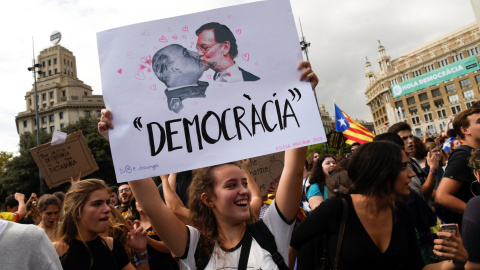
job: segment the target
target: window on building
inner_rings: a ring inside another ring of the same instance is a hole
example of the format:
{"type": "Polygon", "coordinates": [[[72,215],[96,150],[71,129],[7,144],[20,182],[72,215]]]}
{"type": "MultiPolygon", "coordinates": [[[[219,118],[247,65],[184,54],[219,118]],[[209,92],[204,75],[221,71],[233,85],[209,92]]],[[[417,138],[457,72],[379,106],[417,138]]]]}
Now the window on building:
{"type": "Polygon", "coordinates": [[[25,121],[27,120],[23,121],[23,126],[26,127],[27,127],[27,121],[25,121]]]}
{"type": "Polygon", "coordinates": [[[62,91],[62,97],[66,97],[66,91],[62,91]]]}
{"type": "Polygon", "coordinates": [[[395,108],[404,107],[403,102],[402,100],[395,102],[395,108]]]}
{"type": "Polygon", "coordinates": [[[455,84],[450,84],[445,86],[446,91],[447,95],[448,93],[452,93],[456,91],[455,84]]]}
{"type": "Polygon", "coordinates": [[[50,105],[53,106],[54,104],[53,100],[51,103],[50,101],[50,105]]]}
{"type": "Polygon", "coordinates": [[[443,59],[445,60],[442,60],[438,62],[437,63],[439,67],[442,67],[448,65],[449,63],[448,59],[443,59]]]}
{"type": "Polygon", "coordinates": [[[44,102],[42,105],[43,108],[46,108],[47,106],[46,102],[45,104],[44,102]]]}
{"type": "Polygon", "coordinates": [[[402,82],[405,81],[409,80],[409,74],[404,74],[406,75],[401,76],[402,82]]]}
{"type": "Polygon", "coordinates": [[[42,67],[45,68],[45,61],[42,62],[42,67]]]}
{"type": "Polygon", "coordinates": [[[415,77],[422,75],[421,69],[417,70],[413,72],[412,71],[412,76],[415,77]]]}
{"type": "Polygon", "coordinates": [[[46,133],[47,132],[47,128],[45,127],[46,128],[42,128],[42,131],[46,133]]]}
{"type": "Polygon", "coordinates": [[[84,94],[84,96],[88,96],[88,92],[85,91],[84,94]]]}
{"type": "Polygon", "coordinates": [[[415,104],[415,99],[412,95],[412,97],[407,98],[407,104],[410,105],[415,104]]]}
{"type": "Polygon", "coordinates": [[[418,113],[417,107],[412,107],[410,108],[409,109],[409,113],[412,115],[414,115],[418,113]]]}
{"type": "Polygon", "coordinates": [[[32,99],[27,100],[29,101],[29,104],[31,107],[32,103],[32,99]]]}
{"type": "MultiPolygon", "coordinates": [[[[386,111],[385,107],[382,108],[384,115],[386,112],[386,111]]],[[[100,113],[99,118],[101,115],[101,113],[100,112],[102,111],[97,111],[100,113]]]]}
{"type": "Polygon", "coordinates": [[[96,112],[96,116],[100,118],[101,116],[101,110],[97,110],[96,112]]]}
{"type": "Polygon", "coordinates": [[[429,114],[424,114],[424,118],[426,122],[434,121],[433,120],[433,118],[432,113],[427,113],[429,114]]]}
{"type": "Polygon", "coordinates": [[[453,62],[455,62],[459,61],[463,59],[463,54],[461,53],[459,54],[458,54],[452,57],[453,62]]]}
{"type": "Polygon", "coordinates": [[[47,95],[45,94],[46,93],[42,94],[42,100],[46,100],[47,99],[47,95]]]}
{"type": "Polygon", "coordinates": [[[49,115],[49,121],[53,122],[54,120],[54,115],[49,115]]]}
{"type": "Polygon", "coordinates": [[[55,127],[54,126],[50,126],[50,131],[52,134],[55,130],[55,127]]]}
{"type": "Polygon", "coordinates": [[[90,115],[90,111],[84,111],[85,117],[91,116],[90,115]]]}
{"type": "Polygon", "coordinates": [[[472,56],[478,54],[479,52],[479,51],[478,47],[474,47],[474,48],[467,50],[467,54],[468,56],[472,56]]]}
{"type": "Polygon", "coordinates": [[[437,99],[439,100],[434,100],[434,104],[436,108],[444,107],[444,100],[442,99],[437,99]]]}
{"type": "Polygon", "coordinates": [[[50,75],[48,76],[52,76],[52,70],[49,70],[48,74],[50,75]]]}
{"type": "Polygon", "coordinates": [[[63,112],[59,112],[59,119],[63,119],[63,112]]]}
{"type": "Polygon", "coordinates": [[[390,82],[390,86],[392,86],[398,84],[398,82],[396,78],[395,79],[388,81],[390,82]]]}
{"type": "Polygon", "coordinates": [[[43,117],[42,118],[42,123],[47,123],[47,117],[45,116],[43,117]]]}
{"type": "Polygon", "coordinates": [[[64,123],[60,124],[60,129],[63,129],[64,128],[64,124],[62,124],[64,123]]]}
{"type": "Polygon", "coordinates": [[[419,97],[418,95],[420,102],[427,100],[428,100],[428,96],[426,92],[424,93],[419,94],[419,97]]]}
{"type": "Polygon", "coordinates": [[[388,102],[389,102],[389,95],[387,94],[385,94],[385,101],[388,102]]]}
{"type": "Polygon", "coordinates": [[[469,100],[474,99],[474,91],[472,90],[468,90],[464,92],[463,91],[463,95],[465,100],[469,100]]]}
{"type": "Polygon", "coordinates": [[[455,115],[456,114],[460,112],[461,112],[461,108],[460,105],[455,106],[451,107],[452,113],[453,114],[455,115]]]}
{"type": "Polygon", "coordinates": [[[435,70],[434,64],[432,64],[430,65],[425,67],[425,72],[427,73],[431,71],[435,70]]]}
{"type": "Polygon", "coordinates": [[[49,92],[49,98],[52,99],[53,99],[54,95],[54,93],[53,92],[49,92]]]}
{"type": "Polygon", "coordinates": [[[51,60],[48,60],[48,66],[51,66],[51,60]]]}
{"type": "Polygon", "coordinates": [[[423,103],[425,104],[421,104],[421,107],[424,112],[430,110],[430,103],[423,103]]]}
{"type": "Polygon", "coordinates": [[[455,104],[459,102],[459,99],[457,94],[453,95],[452,95],[448,97],[450,104],[455,104]]]}
{"type": "Polygon", "coordinates": [[[477,101],[473,101],[469,102],[466,102],[466,106],[468,110],[469,109],[473,107],[473,104],[477,101]]]}
{"type": "Polygon", "coordinates": [[[413,116],[412,121],[413,125],[417,125],[420,124],[420,120],[418,116],[414,117],[413,116]]]}
{"type": "Polygon", "coordinates": [[[54,63],[56,66],[57,62],[57,58],[54,58],[54,63]]]}
{"type": "Polygon", "coordinates": [[[461,90],[462,89],[470,88],[472,86],[469,78],[465,79],[460,81],[461,90]]]}
{"type": "Polygon", "coordinates": [[[443,118],[447,117],[446,111],[447,110],[443,109],[438,111],[437,112],[439,118],[443,118]]]}
{"type": "Polygon", "coordinates": [[[441,96],[441,92],[439,88],[431,90],[432,97],[434,98],[440,96],[441,96]]]}
{"type": "Polygon", "coordinates": [[[67,67],[69,64],[69,60],[67,60],[67,67]]]}
{"type": "Polygon", "coordinates": [[[58,70],[56,69],[54,69],[54,74],[58,74],[58,70]]]}

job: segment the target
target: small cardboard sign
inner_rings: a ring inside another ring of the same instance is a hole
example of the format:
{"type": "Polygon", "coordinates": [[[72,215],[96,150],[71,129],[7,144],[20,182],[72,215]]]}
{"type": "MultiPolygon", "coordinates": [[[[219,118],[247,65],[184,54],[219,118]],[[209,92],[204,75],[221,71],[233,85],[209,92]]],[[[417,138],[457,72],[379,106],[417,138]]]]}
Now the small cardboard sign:
{"type": "Polygon", "coordinates": [[[30,151],[46,182],[49,188],[55,187],[70,181],[70,177],[77,177],[81,172],[83,177],[91,174],[99,169],[88,147],[86,140],[81,131],[77,131],[67,136],[65,142],[61,144],[53,146],[49,143],[30,149],[30,151]]]}
{"type": "Polygon", "coordinates": [[[268,194],[268,189],[271,184],[277,186],[284,167],[284,151],[276,153],[250,158],[250,162],[249,171],[253,177],[260,189],[262,195],[268,194]]]}

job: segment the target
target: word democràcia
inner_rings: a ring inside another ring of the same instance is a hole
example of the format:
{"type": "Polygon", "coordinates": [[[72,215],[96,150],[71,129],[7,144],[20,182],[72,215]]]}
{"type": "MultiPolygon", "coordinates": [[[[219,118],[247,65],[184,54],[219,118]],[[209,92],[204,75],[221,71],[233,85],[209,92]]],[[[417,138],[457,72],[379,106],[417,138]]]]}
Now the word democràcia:
{"type": "Polygon", "coordinates": [[[288,120],[295,121],[297,127],[301,127],[291,103],[286,99],[282,106],[278,100],[273,101],[271,100],[265,101],[259,110],[252,102],[250,117],[246,116],[247,111],[244,107],[238,106],[225,109],[220,115],[210,110],[202,117],[195,115],[191,120],[184,118],[173,119],[166,121],[163,126],[157,122],[151,122],[146,125],[147,126],[151,156],[157,156],[164,148],[166,142],[168,152],[182,149],[185,147],[189,153],[193,151],[192,138],[196,138],[199,150],[203,150],[203,143],[214,144],[223,138],[227,141],[235,139],[242,140],[245,133],[250,137],[256,136],[257,132],[274,132],[277,128],[284,131],[288,126],[288,120]],[[179,134],[183,126],[185,145],[173,145],[173,136],[179,134]],[[227,126],[235,126],[234,130],[227,131],[227,126]]]}

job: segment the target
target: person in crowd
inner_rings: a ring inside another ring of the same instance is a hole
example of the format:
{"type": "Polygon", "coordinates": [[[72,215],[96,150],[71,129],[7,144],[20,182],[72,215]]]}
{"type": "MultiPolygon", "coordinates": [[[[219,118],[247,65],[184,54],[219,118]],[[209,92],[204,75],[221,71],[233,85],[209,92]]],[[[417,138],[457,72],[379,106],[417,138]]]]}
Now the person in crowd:
{"type": "MultiPolygon", "coordinates": [[[[448,237],[450,240],[440,239],[435,240],[434,253],[439,256],[445,257],[449,259],[436,265],[424,265],[416,239],[414,225],[409,212],[404,205],[396,200],[401,196],[407,196],[411,193],[409,183],[415,174],[412,169],[408,167],[409,159],[403,150],[398,145],[388,142],[377,141],[361,145],[352,157],[347,169],[348,177],[354,182],[349,194],[343,197],[347,203],[347,211],[346,226],[343,233],[343,240],[340,248],[337,269],[456,269],[455,264],[464,264],[467,256],[460,237],[446,232],[439,232],[438,237],[448,237]]],[[[296,252],[303,243],[321,234],[327,234],[327,257],[329,262],[334,263],[336,254],[336,244],[340,230],[340,225],[343,213],[343,199],[339,197],[334,197],[319,205],[294,231],[291,243],[291,263],[296,252]]]]}
{"type": "Polygon", "coordinates": [[[130,188],[128,183],[123,183],[119,186],[118,191],[118,199],[120,203],[116,207],[121,213],[124,218],[128,219],[131,214],[130,202],[132,197],[132,192],[130,188]]]}
{"type": "Polygon", "coordinates": [[[426,167],[427,166],[426,162],[426,158],[429,151],[426,145],[420,138],[416,137],[414,137],[414,151],[412,155],[417,161],[422,169],[426,167]]]}
{"type": "Polygon", "coordinates": [[[118,187],[116,186],[110,186],[110,196],[109,203],[115,207],[116,206],[119,204],[118,195],[118,187]]]}
{"type": "Polygon", "coordinates": [[[60,209],[62,208],[64,199],[65,197],[65,193],[60,191],[56,191],[58,192],[54,192],[53,194],[60,202],[60,209]]]}
{"type": "Polygon", "coordinates": [[[329,176],[329,170],[336,166],[336,161],[334,155],[324,154],[315,162],[312,174],[310,178],[310,186],[306,193],[306,197],[309,203],[310,209],[314,210],[314,209],[328,197],[327,193],[326,182],[329,176]]]}
{"type": "Polygon", "coordinates": [[[60,202],[55,196],[48,194],[44,194],[40,199],[38,203],[38,211],[41,218],[41,222],[38,226],[43,229],[51,241],[53,242],[55,234],[57,222],[57,218],[60,210],[60,202]]]}
{"type": "Polygon", "coordinates": [[[361,144],[357,142],[354,142],[350,147],[350,153],[347,154],[346,158],[349,158],[361,144]]]}
{"type": "Polygon", "coordinates": [[[27,213],[25,216],[19,223],[26,224],[32,224],[37,225],[41,222],[41,217],[39,216],[37,207],[38,199],[35,193],[32,193],[26,204],[26,207],[27,213]]]}
{"type": "MultiPolygon", "coordinates": [[[[468,253],[468,260],[465,269],[470,270],[480,270],[480,210],[480,197],[478,193],[475,194],[478,195],[474,197],[469,200],[465,209],[461,228],[462,234],[462,239],[465,247],[468,253]]],[[[472,154],[469,160],[469,163],[477,180],[480,179],[480,149],[476,149],[472,154]]]]}
{"type": "MultiPolygon", "coordinates": [[[[239,166],[234,163],[227,163],[198,170],[189,189],[189,206],[193,227],[185,226],[170,210],[163,202],[155,188],[155,184],[152,179],[146,179],[130,182],[133,193],[149,218],[152,226],[173,253],[178,257],[190,268],[196,269],[200,265],[205,265],[205,269],[237,269],[239,262],[247,262],[247,268],[264,269],[277,269],[276,262],[269,253],[259,245],[257,241],[252,241],[248,259],[240,261],[239,257],[242,249],[243,238],[250,243],[251,237],[246,232],[247,222],[252,222],[253,218],[249,205],[251,194],[247,184],[247,179],[239,166]]],[[[284,167],[277,191],[275,200],[267,210],[261,221],[255,225],[264,224],[273,235],[279,257],[288,264],[288,246],[290,238],[301,197],[301,186],[304,162],[306,154],[306,147],[302,147],[285,151],[284,167]]],[[[108,129],[113,128],[111,121],[112,113],[106,110],[102,110],[101,121],[98,126],[100,133],[108,139],[108,129]]],[[[298,69],[306,68],[302,73],[300,79],[310,81],[313,89],[318,83],[318,78],[312,71],[308,62],[300,62],[298,69]]]]}
{"type": "Polygon", "coordinates": [[[472,181],[475,181],[475,176],[468,166],[468,160],[473,150],[480,148],[480,114],[480,108],[473,108],[459,113],[455,118],[453,122],[453,126],[459,137],[464,140],[464,144],[458,147],[450,156],[441,182],[438,187],[435,198],[437,203],[446,208],[443,215],[438,214],[442,220],[448,223],[454,223],[461,224],[466,205],[469,199],[473,197],[470,189],[472,181]]]}
{"type": "Polygon", "coordinates": [[[103,237],[111,237],[115,239],[123,246],[127,253],[129,259],[132,259],[134,254],[128,244],[128,234],[130,231],[130,227],[127,220],[124,219],[122,215],[115,207],[110,204],[108,204],[110,211],[109,221],[107,230],[99,236],[103,237]]]}
{"type": "Polygon", "coordinates": [[[455,139],[451,141],[451,145],[449,153],[450,154],[456,149],[460,146],[462,145],[461,141],[457,139],[455,139]]]}
{"type": "MultiPolygon", "coordinates": [[[[443,154],[443,150],[441,146],[432,142],[427,142],[426,145],[427,147],[433,155],[433,156],[439,163],[437,172],[435,180],[435,185],[434,190],[432,193],[432,200],[435,200],[435,196],[437,188],[440,183],[444,173],[443,165],[444,167],[446,163],[446,159],[443,154]]],[[[425,167],[424,172],[430,168],[426,167],[425,167]]]]}
{"type": "Polygon", "coordinates": [[[148,237],[147,240],[147,251],[149,255],[149,265],[150,269],[167,270],[179,270],[179,265],[172,256],[170,251],[164,242],[160,238],[152,227],[150,221],[143,210],[139,203],[136,200],[133,196],[131,203],[132,215],[128,218],[133,221],[138,220],[141,227],[145,228],[148,237]]]}
{"type": "Polygon", "coordinates": [[[410,125],[404,122],[400,122],[391,126],[387,131],[398,134],[404,142],[404,150],[410,159],[410,163],[408,164],[413,171],[417,174],[413,177],[410,185],[413,191],[420,195],[425,201],[429,201],[435,184],[435,180],[438,163],[434,161],[431,153],[427,153],[427,163],[430,167],[428,174],[424,173],[416,159],[412,157],[415,152],[415,147],[412,132],[410,125]]]}
{"type": "Polygon", "coordinates": [[[6,212],[0,212],[0,219],[12,221],[14,222],[18,222],[24,218],[27,213],[25,201],[25,195],[21,193],[16,193],[13,195],[11,195],[6,198],[5,201],[6,212]]]}
{"type": "MultiPolygon", "coordinates": [[[[107,229],[109,224],[110,208],[107,202],[109,198],[108,188],[104,181],[96,179],[89,179],[78,182],[70,187],[65,197],[63,208],[61,212],[58,230],[55,240],[53,244],[64,269],[114,269],[131,270],[136,269],[130,262],[126,251],[116,239],[109,237],[100,237],[99,234],[104,233],[107,229]]],[[[147,240],[146,233],[140,225],[136,222],[132,225],[130,221],[131,229],[128,236],[128,244],[134,251],[137,265],[137,269],[149,269],[148,264],[148,254],[146,250],[146,244],[147,240]]]]}
{"type": "Polygon", "coordinates": [[[348,176],[346,169],[337,166],[331,174],[329,178],[327,179],[326,183],[328,196],[329,198],[334,196],[335,194],[334,190],[337,190],[343,194],[348,194],[353,185],[353,183],[349,177],[348,176]]]}
{"type": "Polygon", "coordinates": [[[313,166],[320,156],[317,152],[311,152],[308,156],[305,162],[302,185],[302,195],[301,206],[305,213],[307,214],[311,212],[311,211],[306,195],[306,193],[310,185],[310,180],[311,174],[313,170],[313,166]]]}
{"type": "MultiPolygon", "coordinates": [[[[193,171],[191,170],[187,170],[189,171],[185,171],[176,173],[175,181],[175,185],[170,184],[171,188],[179,198],[185,208],[188,204],[188,191],[187,191],[193,178],[193,171]]],[[[163,199],[165,198],[163,192],[163,178],[161,182],[157,187],[160,193],[160,195],[163,199]]]]}
{"type": "Polygon", "coordinates": [[[0,219],[0,269],[27,269],[50,270],[61,270],[62,267],[54,248],[44,231],[36,226],[20,224],[0,219]]]}

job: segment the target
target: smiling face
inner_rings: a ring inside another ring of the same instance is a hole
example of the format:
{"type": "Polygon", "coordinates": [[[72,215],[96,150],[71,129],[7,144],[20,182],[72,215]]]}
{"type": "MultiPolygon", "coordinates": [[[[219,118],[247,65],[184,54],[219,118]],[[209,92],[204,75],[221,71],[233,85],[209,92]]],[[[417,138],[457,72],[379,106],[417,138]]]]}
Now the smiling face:
{"type": "Polygon", "coordinates": [[[57,219],[59,212],[59,206],[57,205],[48,205],[45,211],[39,211],[39,215],[40,215],[42,221],[41,221],[45,227],[55,227],[57,219]]]}
{"type": "Polygon", "coordinates": [[[251,193],[247,186],[247,180],[241,169],[237,166],[228,164],[229,165],[223,165],[215,169],[214,173],[215,177],[214,191],[214,195],[207,204],[211,207],[217,221],[236,224],[246,221],[250,218],[250,210],[249,206],[251,197],[251,193]]]}
{"type": "Polygon", "coordinates": [[[322,168],[325,175],[327,178],[329,175],[329,170],[334,167],[336,166],[336,162],[334,158],[330,157],[327,157],[322,163],[322,168]]]}
{"type": "Polygon", "coordinates": [[[130,188],[129,185],[121,185],[118,190],[118,199],[122,205],[123,203],[124,205],[129,204],[132,193],[130,188]]]}
{"type": "Polygon", "coordinates": [[[396,195],[403,196],[408,196],[410,193],[410,188],[409,183],[411,182],[411,178],[415,176],[416,175],[410,167],[408,166],[409,160],[405,153],[402,152],[402,167],[399,174],[398,175],[395,180],[395,184],[394,186],[396,195]]]}
{"type": "Polygon", "coordinates": [[[96,238],[99,233],[105,232],[108,226],[108,222],[110,213],[110,208],[107,204],[107,200],[109,199],[109,194],[107,189],[99,189],[92,192],[88,197],[83,207],[80,212],[80,216],[77,217],[79,235],[80,233],[85,241],[90,241],[96,238]]]}

